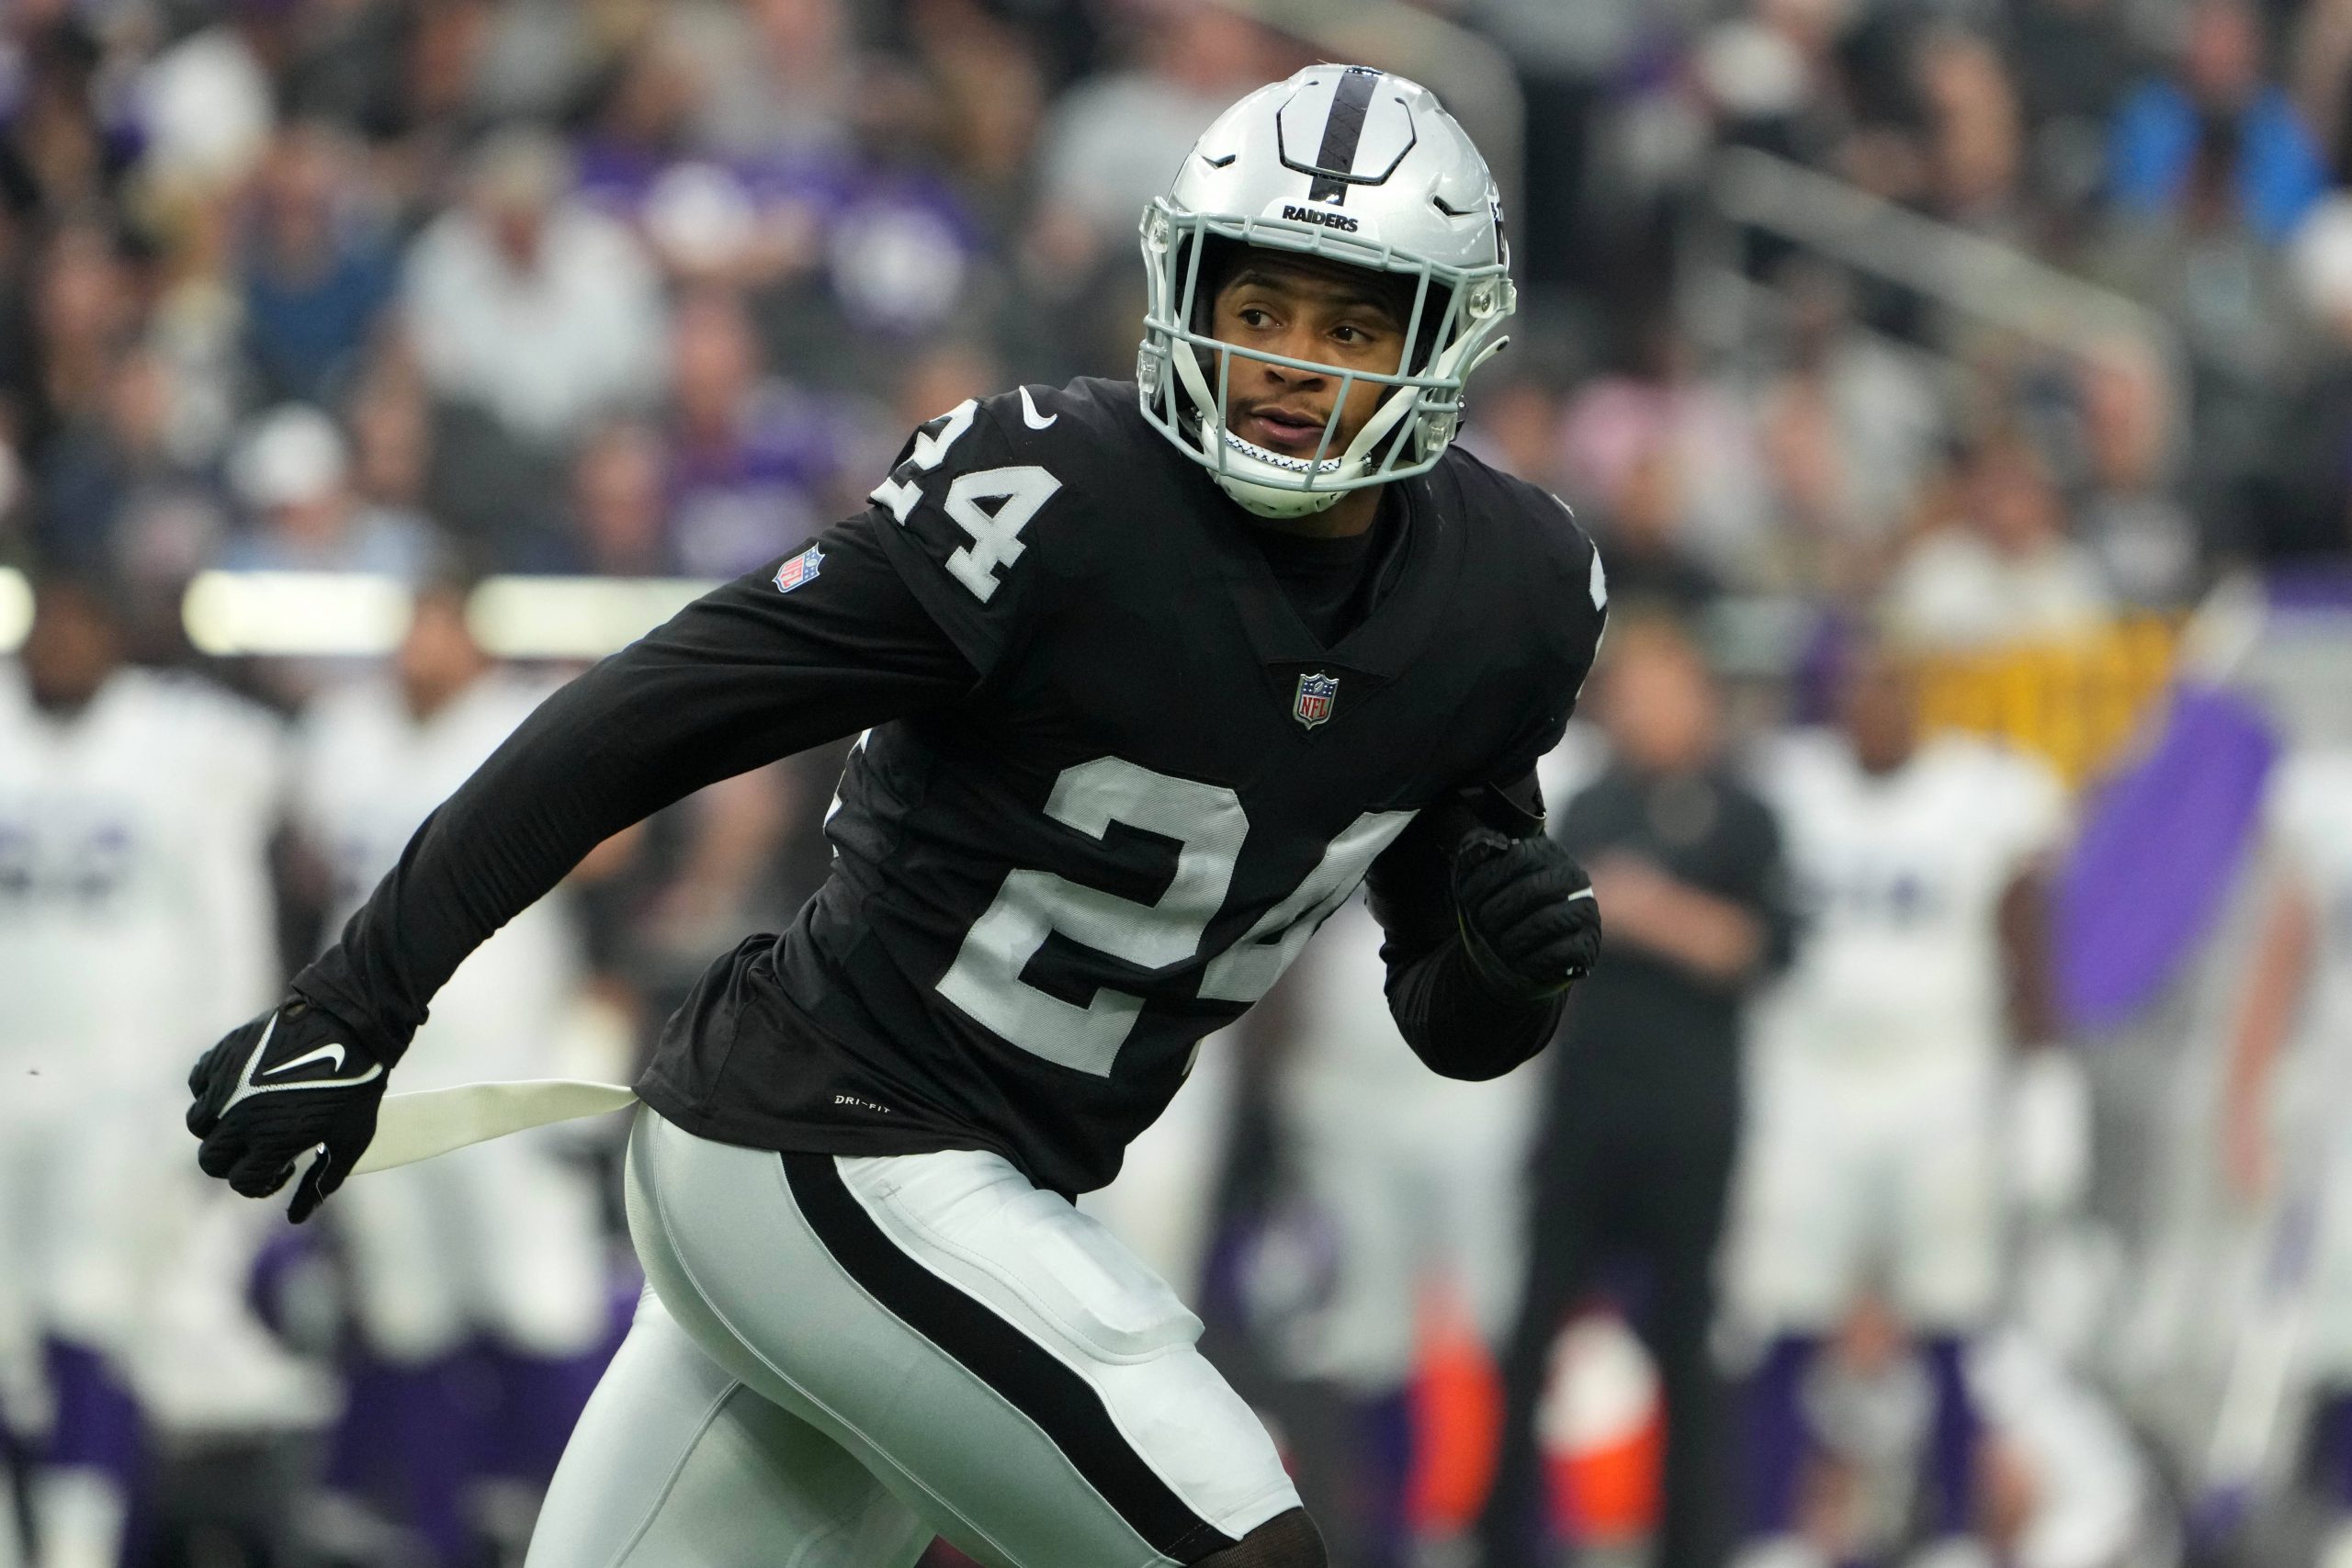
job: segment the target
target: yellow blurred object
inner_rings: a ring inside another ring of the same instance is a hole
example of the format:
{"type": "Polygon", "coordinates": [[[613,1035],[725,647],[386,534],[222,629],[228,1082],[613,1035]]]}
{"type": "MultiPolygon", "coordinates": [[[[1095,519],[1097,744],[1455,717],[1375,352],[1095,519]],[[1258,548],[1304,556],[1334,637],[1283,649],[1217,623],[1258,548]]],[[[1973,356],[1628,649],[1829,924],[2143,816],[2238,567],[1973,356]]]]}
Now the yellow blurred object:
{"type": "Polygon", "coordinates": [[[2092,636],[1959,653],[1928,655],[1922,662],[1922,714],[1930,731],[1954,729],[1994,737],[2045,760],[2076,788],[2113,761],[2173,676],[2180,642],[2181,625],[2174,619],[2151,615],[2118,620],[2092,636]]]}

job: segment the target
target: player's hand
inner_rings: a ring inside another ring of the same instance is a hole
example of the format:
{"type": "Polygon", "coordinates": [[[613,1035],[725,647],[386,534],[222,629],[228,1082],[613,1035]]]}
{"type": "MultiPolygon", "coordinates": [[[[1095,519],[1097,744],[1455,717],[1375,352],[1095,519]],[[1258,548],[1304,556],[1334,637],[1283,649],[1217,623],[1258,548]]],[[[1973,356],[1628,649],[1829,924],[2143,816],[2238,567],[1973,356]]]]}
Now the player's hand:
{"type": "Polygon", "coordinates": [[[1498,994],[1533,1002],[1559,994],[1586,975],[1600,955],[1602,925],[1589,877],[1562,847],[1542,835],[1514,839],[1483,827],[1466,833],[1454,855],[1453,886],[1466,952],[1482,982],[1498,994]]]}
{"type": "Polygon", "coordinates": [[[318,1151],[288,1205],[289,1219],[300,1224],[339,1186],[374,1135],[379,1107],[385,1089],[386,1066],[337,1018],[298,995],[229,1033],[200,1058],[189,1075],[188,1131],[202,1140],[198,1157],[202,1170],[248,1197],[266,1197],[280,1190],[304,1156],[318,1151]]]}

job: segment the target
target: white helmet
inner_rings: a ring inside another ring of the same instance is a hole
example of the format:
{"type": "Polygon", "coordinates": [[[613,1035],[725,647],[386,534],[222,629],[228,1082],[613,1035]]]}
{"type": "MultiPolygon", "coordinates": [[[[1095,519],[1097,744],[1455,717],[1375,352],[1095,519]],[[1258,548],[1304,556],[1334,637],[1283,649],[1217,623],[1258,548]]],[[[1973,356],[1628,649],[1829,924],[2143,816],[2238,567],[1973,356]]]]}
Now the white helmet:
{"type": "Polygon", "coordinates": [[[1144,416],[1243,506],[1266,516],[1296,516],[1326,509],[1346,491],[1421,473],[1436,462],[1459,428],[1464,380],[1507,341],[1496,334],[1516,306],[1498,194],[1485,161],[1458,124],[1419,84],[1367,67],[1320,64],[1250,94],[1222,114],[1189,152],[1168,194],[1150,202],[1141,222],[1149,291],[1136,372],[1144,416]],[[1201,294],[1204,242],[1212,236],[1249,245],[1288,250],[1417,280],[1398,373],[1375,375],[1219,343],[1206,332],[1209,300],[1201,294]],[[1326,374],[1340,381],[1340,395],[1313,458],[1287,457],[1240,438],[1227,427],[1229,355],[1326,374]],[[1329,451],[1354,381],[1395,388],[1343,452],[1329,451]],[[1205,347],[1218,367],[1214,387],[1201,359],[1205,347]]]}

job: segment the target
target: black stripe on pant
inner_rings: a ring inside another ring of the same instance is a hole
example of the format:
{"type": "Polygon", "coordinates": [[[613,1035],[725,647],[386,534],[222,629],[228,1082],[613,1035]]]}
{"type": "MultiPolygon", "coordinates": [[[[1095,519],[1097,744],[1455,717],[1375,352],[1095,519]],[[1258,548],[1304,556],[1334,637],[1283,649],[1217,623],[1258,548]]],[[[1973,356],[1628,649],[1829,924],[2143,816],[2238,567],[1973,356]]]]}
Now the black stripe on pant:
{"type": "Polygon", "coordinates": [[[786,1153],[780,1156],[793,1197],[822,1245],[860,1285],[908,1325],[970,1371],[1035,1422],[1083,1477],[1154,1550],[1180,1563],[1190,1563],[1237,1543],[1191,1509],[1125,1441],[1095,1389],[1060,1359],[992,1310],[909,1257],[881,1230],[843,1182],[831,1156],[786,1153]]]}

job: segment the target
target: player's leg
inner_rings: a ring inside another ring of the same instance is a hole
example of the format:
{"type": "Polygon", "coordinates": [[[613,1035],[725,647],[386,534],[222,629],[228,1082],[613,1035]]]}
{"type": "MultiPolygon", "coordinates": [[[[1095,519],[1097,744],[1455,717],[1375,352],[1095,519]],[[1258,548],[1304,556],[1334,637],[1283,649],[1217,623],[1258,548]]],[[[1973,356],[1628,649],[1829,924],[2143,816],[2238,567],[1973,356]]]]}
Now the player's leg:
{"type": "Polygon", "coordinates": [[[1745,1528],[1758,1562],[1810,1561],[1799,1540],[1804,1475],[1815,1451],[1804,1392],[1823,1341],[1858,1290],[1871,1224],[1872,1147],[1864,1121],[1833,1075],[1769,1059],[1751,1084],[1735,1191],[1726,1280],[1734,1315],[1764,1347],[1744,1391],[1745,1528]]]}
{"type": "Polygon", "coordinates": [[[1551,1349],[1570,1307],[1587,1286],[1609,1193],[1605,1127],[1585,1114],[1583,1108],[1555,1098],[1555,1117],[1537,1136],[1533,1155],[1522,1288],[1499,1368],[1504,1404],[1495,1472],[1478,1525],[1485,1568],[1513,1568],[1540,1559],[1545,1494],[1537,1415],[1545,1389],[1551,1349]]]}
{"type": "Polygon", "coordinates": [[[1286,1121],[1291,1160],[1303,1199],[1329,1239],[1332,1261],[1330,1286],[1315,1308],[1280,1336],[1272,1354],[1283,1376],[1312,1386],[1314,1397],[1330,1408],[1330,1473],[1317,1504],[1321,1522],[1343,1562],[1380,1568],[1401,1561],[1408,1546],[1405,1502],[1412,1456],[1408,1391],[1418,1347],[1419,1235],[1426,1211],[1426,1188],[1410,1139],[1386,1137],[1358,1104],[1343,1119],[1328,1107],[1295,1108],[1286,1121]]]}
{"type": "Polygon", "coordinates": [[[1984,1427],[1964,1371],[1968,1343],[1991,1318],[2000,1284],[2003,1201],[1992,1084],[1972,1080],[1920,1084],[1913,1096],[1894,1168],[1897,1227],[1894,1292],[1897,1308],[1916,1338],[1935,1400],[1927,1458],[1928,1527],[1933,1539],[1956,1541],[1974,1534],[1979,1521],[1978,1468],[1984,1427]]]}
{"type": "Polygon", "coordinates": [[[549,1486],[526,1559],[528,1568],[904,1568],[920,1555],[933,1533],[844,1450],[813,1427],[763,1397],[703,1353],[649,1290],[626,1341],[587,1404],[549,1486]]]}
{"type": "Polygon", "coordinates": [[[469,1337],[447,1226],[462,1206],[462,1192],[445,1192],[447,1175],[437,1161],[375,1174],[346,1184],[330,1208],[350,1280],[356,1333],[346,1368],[348,1401],[329,1445],[322,1520],[360,1522],[380,1507],[418,1537],[437,1562],[457,1562],[473,1543],[460,1499],[475,1471],[475,1423],[457,1396],[466,1379],[458,1362],[469,1337]]]}
{"type": "Polygon", "coordinates": [[[17,1500],[22,1471],[29,1455],[32,1438],[46,1417],[46,1384],[40,1371],[40,1339],[31,1283],[40,1276],[38,1180],[40,1169],[32,1120],[11,1106],[0,1106],[0,1568],[22,1568],[24,1545],[17,1500]]]}
{"type": "MultiPolygon", "coordinates": [[[[628,1188],[632,1234],[655,1289],[698,1346],[736,1377],[839,1443],[943,1535],[992,1568],[1198,1563],[1250,1539],[1298,1502],[1264,1429],[1193,1346],[1199,1322],[1103,1228],[992,1156],[967,1151],[876,1158],[771,1154],[698,1140],[648,1111],[633,1131],[628,1188]]],[[[1269,1568],[1291,1568],[1287,1525],[1250,1548],[1269,1568]]]]}
{"type": "Polygon", "coordinates": [[[1642,1251],[1650,1265],[1651,1294],[1635,1322],[1657,1368],[1665,1420],[1660,1523],[1653,1560],[1661,1568],[1720,1568],[1730,1550],[1729,1511],[1723,1504],[1732,1479],[1724,1426],[1726,1396],[1712,1349],[1716,1314],[1715,1261],[1724,1223],[1736,1134],[1736,1104],[1728,1093],[1714,1100],[1693,1084],[1665,1104],[1655,1100],[1639,1121],[1663,1134],[1623,1179],[1634,1184],[1642,1251]]]}
{"type": "Polygon", "coordinates": [[[469,1322],[489,1333],[485,1353],[494,1359],[501,1407],[484,1457],[489,1469],[504,1481],[535,1490],[545,1485],[598,1376],[608,1347],[610,1293],[598,1194],[590,1170],[565,1160],[544,1132],[498,1140],[458,1152],[449,1175],[449,1195],[462,1202],[464,1253],[461,1261],[469,1322]]]}
{"type": "Polygon", "coordinates": [[[53,1127],[45,1145],[51,1178],[42,1201],[45,1269],[40,1303],[51,1412],[50,1438],[33,1474],[30,1495],[41,1568],[111,1567],[122,1552],[134,1493],[143,1472],[147,1435],[119,1353],[130,1338],[141,1303],[141,1249],[146,1220],[142,1178],[163,1130],[144,1123],[141,1105],[112,1102],[89,1094],[77,1103],[70,1127],[53,1127]]]}

